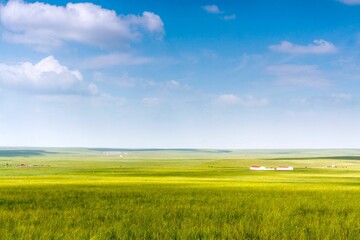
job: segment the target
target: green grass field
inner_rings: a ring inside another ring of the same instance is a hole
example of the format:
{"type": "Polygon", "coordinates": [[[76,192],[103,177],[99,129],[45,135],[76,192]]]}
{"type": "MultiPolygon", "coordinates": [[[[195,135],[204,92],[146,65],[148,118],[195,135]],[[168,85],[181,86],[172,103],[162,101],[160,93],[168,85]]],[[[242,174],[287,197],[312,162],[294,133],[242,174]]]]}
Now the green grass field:
{"type": "Polygon", "coordinates": [[[10,149],[1,148],[0,153],[0,239],[360,239],[360,150],[209,150],[153,150],[111,149],[10,149]],[[272,167],[283,165],[292,165],[296,170],[287,172],[272,171],[258,172],[249,170],[249,165],[261,165],[272,167]],[[336,168],[328,167],[334,164],[336,168]]]}

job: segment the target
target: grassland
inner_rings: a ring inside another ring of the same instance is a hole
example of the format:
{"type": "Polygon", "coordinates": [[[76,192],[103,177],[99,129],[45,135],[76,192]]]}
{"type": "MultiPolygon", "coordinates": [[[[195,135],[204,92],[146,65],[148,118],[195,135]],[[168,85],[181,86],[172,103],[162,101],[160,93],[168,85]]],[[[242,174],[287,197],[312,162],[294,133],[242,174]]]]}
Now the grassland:
{"type": "Polygon", "coordinates": [[[265,150],[261,151],[243,150],[147,150],[115,149],[0,149],[0,239],[360,239],[360,150],[265,150]],[[296,170],[291,172],[279,172],[275,171],[261,172],[249,171],[249,165],[262,165],[275,167],[281,165],[292,165],[296,170]],[[337,168],[329,168],[334,164],[337,168]]]}

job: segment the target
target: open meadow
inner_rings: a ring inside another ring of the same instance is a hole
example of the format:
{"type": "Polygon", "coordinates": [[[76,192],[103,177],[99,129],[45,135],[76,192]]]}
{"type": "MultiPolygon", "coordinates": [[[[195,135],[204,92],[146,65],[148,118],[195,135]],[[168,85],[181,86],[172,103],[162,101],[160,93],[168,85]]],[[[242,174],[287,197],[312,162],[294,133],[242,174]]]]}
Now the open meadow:
{"type": "Polygon", "coordinates": [[[36,149],[1,148],[0,153],[0,239],[360,239],[360,150],[351,149],[323,150],[204,150],[185,149],[181,150],[127,149],[62,149],[58,148],[36,149]],[[294,171],[249,171],[250,165],[261,165],[269,167],[288,165],[294,167],[294,171]]]}

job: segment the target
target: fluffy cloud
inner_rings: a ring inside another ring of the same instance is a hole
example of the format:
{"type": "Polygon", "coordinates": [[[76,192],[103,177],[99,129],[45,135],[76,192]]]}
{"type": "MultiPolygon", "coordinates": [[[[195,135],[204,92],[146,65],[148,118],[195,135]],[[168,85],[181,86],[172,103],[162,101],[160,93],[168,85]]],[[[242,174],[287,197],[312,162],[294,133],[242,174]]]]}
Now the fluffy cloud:
{"type": "Polygon", "coordinates": [[[338,1],[348,5],[360,5],[360,0],[340,0],[338,1]]]}
{"type": "Polygon", "coordinates": [[[102,8],[103,7],[89,3],[69,3],[65,6],[57,6],[39,2],[29,3],[19,0],[11,0],[6,4],[0,7],[0,18],[1,24],[4,30],[3,36],[6,40],[17,43],[28,44],[40,49],[44,49],[58,47],[69,41],[102,47],[111,46],[120,46],[131,41],[136,41],[140,39],[144,33],[154,34],[158,37],[162,37],[164,32],[162,19],[159,16],[151,12],[145,12],[141,15],[118,15],[115,11],[102,8]]]}
{"type": "Polygon", "coordinates": [[[95,84],[85,84],[81,73],[77,70],[71,70],[67,67],[59,63],[52,55],[43,59],[39,62],[35,64],[28,62],[21,63],[13,65],[5,64],[0,64],[0,86],[6,88],[20,90],[27,90],[43,94],[79,94],[94,95],[99,94],[99,90],[95,84]]]}
{"type": "Polygon", "coordinates": [[[269,74],[276,76],[276,82],[281,85],[288,85],[308,87],[323,87],[329,84],[327,79],[325,79],[323,75],[316,65],[299,65],[286,64],[282,65],[269,66],[266,70],[269,74]]]}
{"type": "Polygon", "coordinates": [[[268,100],[265,98],[257,99],[250,95],[246,95],[245,97],[240,97],[236,95],[230,94],[225,94],[218,96],[217,101],[219,103],[229,105],[233,105],[245,107],[260,107],[268,105],[268,100]]]}
{"type": "Polygon", "coordinates": [[[225,12],[220,10],[220,8],[216,5],[206,5],[202,7],[203,10],[210,14],[215,14],[222,15],[224,15],[220,18],[226,21],[233,20],[237,19],[235,14],[231,14],[225,15],[224,16],[225,12]]]}
{"type": "Polygon", "coordinates": [[[337,52],[337,48],[331,43],[321,39],[319,40],[314,40],[313,44],[310,44],[305,46],[301,45],[297,45],[287,41],[282,41],[279,45],[275,45],[269,46],[270,49],[274,51],[289,53],[294,54],[328,54],[337,52]]]}
{"type": "Polygon", "coordinates": [[[219,8],[217,5],[206,5],[202,7],[207,13],[214,14],[221,14],[223,13],[219,8]]]}

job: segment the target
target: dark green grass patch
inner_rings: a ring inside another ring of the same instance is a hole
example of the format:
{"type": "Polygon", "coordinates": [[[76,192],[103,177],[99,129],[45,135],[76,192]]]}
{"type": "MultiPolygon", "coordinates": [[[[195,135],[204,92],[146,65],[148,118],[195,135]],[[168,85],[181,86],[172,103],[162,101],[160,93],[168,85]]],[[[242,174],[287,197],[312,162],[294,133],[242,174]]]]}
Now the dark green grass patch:
{"type": "Polygon", "coordinates": [[[75,185],[71,186],[55,185],[57,186],[17,187],[0,187],[0,239],[357,239],[360,234],[360,201],[360,193],[356,191],[300,191],[291,189],[247,188],[232,187],[228,188],[179,185],[139,185],[105,186],[75,185]]]}
{"type": "Polygon", "coordinates": [[[0,157],[29,157],[38,156],[42,156],[50,154],[57,154],[54,152],[50,152],[42,150],[1,150],[0,148],[0,157]]]}

